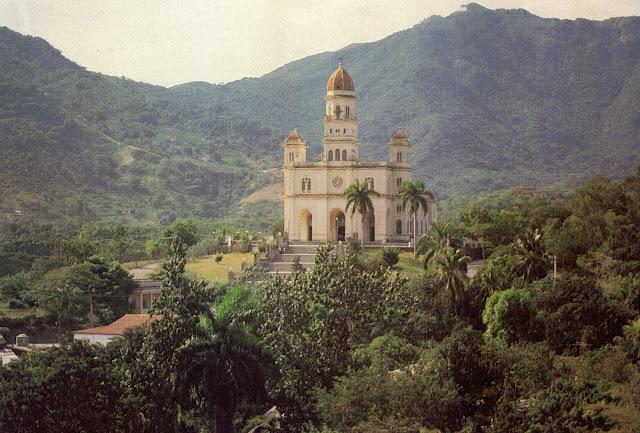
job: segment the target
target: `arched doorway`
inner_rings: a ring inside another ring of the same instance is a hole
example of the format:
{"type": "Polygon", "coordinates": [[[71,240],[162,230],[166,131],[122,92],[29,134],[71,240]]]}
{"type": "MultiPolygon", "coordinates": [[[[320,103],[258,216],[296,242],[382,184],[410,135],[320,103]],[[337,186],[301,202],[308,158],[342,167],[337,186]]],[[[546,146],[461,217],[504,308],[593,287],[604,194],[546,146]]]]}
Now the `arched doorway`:
{"type": "Polygon", "coordinates": [[[375,216],[373,212],[369,211],[365,215],[363,225],[363,242],[375,242],[375,216]]]}
{"type": "Polygon", "coordinates": [[[300,240],[313,241],[313,227],[312,229],[313,223],[312,214],[306,209],[301,212],[300,223],[300,240]]]}
{"type": "Polygon", "coordinates": [[[329,217],[330,236],[330,240],[337,241],[345,241],[345,216],[343,212],[339,209],[335,209],[330,212],[329,217]]]}

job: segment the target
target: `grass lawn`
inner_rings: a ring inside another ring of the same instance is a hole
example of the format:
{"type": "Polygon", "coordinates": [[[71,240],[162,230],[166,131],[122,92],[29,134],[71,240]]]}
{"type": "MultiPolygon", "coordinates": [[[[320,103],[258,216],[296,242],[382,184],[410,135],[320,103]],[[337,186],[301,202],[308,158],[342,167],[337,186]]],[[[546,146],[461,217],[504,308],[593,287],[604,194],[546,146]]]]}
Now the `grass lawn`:
{"type": "MultiPolygon", "coordinates": [[[[399,262],[394,267],[394,269],[397,269],[404,273],[407,277],[411,278],[418,277],[423,271],[421,259],[416,259],[412,252],[401,251],[399,258],[399,262]]],[[[380,248],[375,250],[367,250],[363,253],[365,256],[372,257],[380,254],[380,248]]]]}
{"type": "Polygon", "coordinates": [[[253,264],[253,255],[250,253],[230,253],[224,254],[221,262],[216,263],[214,259],[215,255],[210,255],[188,262],[186,266],[187,273],[193,276],[204,279],[210,282],[215,282],[217,278],[220,283],[228,283],[227,273],[230,266],[236,275],[240,274],[243,258],[246,258],[248,264],[253,264]]]}

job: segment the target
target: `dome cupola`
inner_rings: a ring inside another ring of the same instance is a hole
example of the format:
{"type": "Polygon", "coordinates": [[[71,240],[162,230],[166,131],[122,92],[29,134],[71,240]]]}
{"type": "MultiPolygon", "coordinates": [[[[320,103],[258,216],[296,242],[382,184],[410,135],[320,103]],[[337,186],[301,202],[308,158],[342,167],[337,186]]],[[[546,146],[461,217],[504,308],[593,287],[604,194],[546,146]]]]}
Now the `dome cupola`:
{"type": "Polygon", "coordinates": [[[342,91],[354,91],[354,87],[353,80],[344,68],[342,62],[340,62],[338,67],[332,74],[329,79],[327,83],[327,92],[342,91]]]}

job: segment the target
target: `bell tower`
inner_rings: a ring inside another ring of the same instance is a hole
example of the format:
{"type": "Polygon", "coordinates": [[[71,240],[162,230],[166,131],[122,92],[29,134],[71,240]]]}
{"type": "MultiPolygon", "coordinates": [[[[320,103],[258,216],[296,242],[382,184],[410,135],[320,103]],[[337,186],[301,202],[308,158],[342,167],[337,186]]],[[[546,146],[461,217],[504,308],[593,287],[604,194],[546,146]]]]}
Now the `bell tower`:
{"type": "Polygon", "coordinates": [[[389,162],[393,163],[404,164],[410,165],[410,150],[411,144],[403,129],[398,129],[394,134],[388,144],[389,148],[389,162]]]}
{"type": "Polygon", "coordinates": [[[292,166],[296,163],[302,162],[306,162],[306,155],[307,145],[305,140],[300,135],[296,129],[294,129],[287,138],[284,143],[284,166],[292,166]]]}
{"type": "Polygon", "coordinates": [[[327,83],[327,93],[325,97],[325,109],[323,139],[323,160],[332,162],[353,161],[358,160],[358,128],[356,106],[356,100],[353,81],[340,61],[339,66],[330,77],[327,83]]]}

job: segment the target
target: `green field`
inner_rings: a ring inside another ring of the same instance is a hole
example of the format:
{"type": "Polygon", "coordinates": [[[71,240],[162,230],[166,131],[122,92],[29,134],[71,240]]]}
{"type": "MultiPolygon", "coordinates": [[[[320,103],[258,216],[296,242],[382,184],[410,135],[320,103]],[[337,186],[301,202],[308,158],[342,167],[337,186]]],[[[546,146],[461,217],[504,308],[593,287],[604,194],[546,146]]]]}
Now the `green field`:
{"type": "Polygon", "coordinates": [[[209,255],[189,262],[186,266],[186,270],[189,275],[199,278],[202,278],[210,282],[214,282],[217,280],[221,283],[228,283],[228,271],[230,266],[236,275],[240,274],[243,258],[245,258],[249,264],[253,264],[253,257],[251,253],[230,253],[224,254],[221,262],[217,263],[214,261],[215,255],[209,255]]]}
{"type": "MultiPolygon", "coordinates": [[[[404,251],[400,253],[399,262],[394,267],[394,269],[398,269],[406,275],[411,278],[419,276],[423,270],[422,265],[421,259],[416,259],[412,252],[404,251]]],[[[366,258],[372,258],[375,256],[380,254],[380,248],[375,250],[368,250],[362,253],[366,258]]]]}

